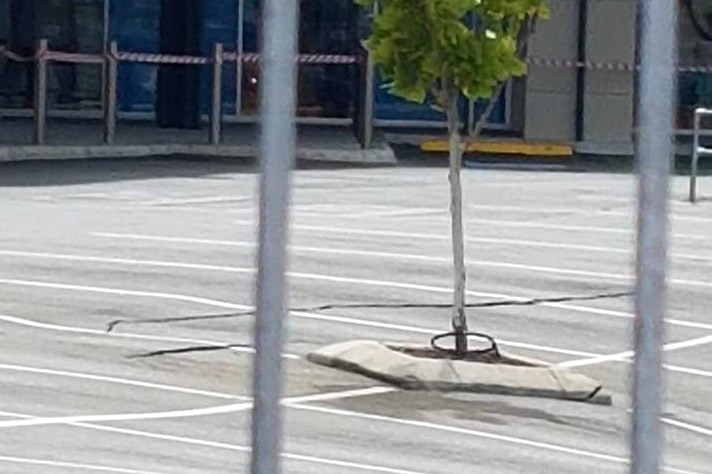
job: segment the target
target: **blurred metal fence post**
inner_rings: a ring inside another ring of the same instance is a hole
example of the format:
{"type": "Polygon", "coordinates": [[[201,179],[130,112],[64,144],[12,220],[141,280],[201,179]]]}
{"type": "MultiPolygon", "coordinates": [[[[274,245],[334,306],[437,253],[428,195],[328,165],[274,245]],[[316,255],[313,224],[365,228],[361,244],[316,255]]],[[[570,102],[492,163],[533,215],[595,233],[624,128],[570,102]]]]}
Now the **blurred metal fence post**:
{"type": "Polygon", "coordinates": [[[38,42],[37,51],[35,76],[34,107],[35,137],[35,145],[46,145],[46,128],[47,106],[47,85],[48,63],[46,55],[48,48],[48,39],[40,39],[38,42]]]}
{"type": "Polygon", "coordinates": [[[117,42],[112,41],[108,49],[105,61],[105,77],[106,79],[104,97],[104,143],[111,146],[114,142],[116,127],[117,97],[118,65],[118,47],[117,42]]]}
{"type": "Polygon", "coordinates": [[[694,204],[697,200],[697,179],[699,172],[699,160],[700,156],[708,156],[712,155],[712,148],[700,146],[700,136],[702,125],[702,118],[706,116],[712,116],[712,109],[696,108],[694,115],[693,142],[693,146],[691,164],[689,190],[689,201],[694,204]]]}
{"type": "Polygon", "coordinates": [[[281,474],[282,413],[280,403],[283,381],[282,364],[283,326],[286,315],[286,281],[285,276],[290,186],[290,173],[295,159],[296,143],[295,113],[296,109],[296,69],[298,0],[265,0],[262,54],[261,120],[260,151],[261,170],[259,212],[260,218],[256,289],[255,354],[253,366],[252,456],[251,461],[251,474],[281,474]]]}
{"type": "Polygon", "coordinates": [[[696,188],[698,171],[699,155],[699,137],[701,121],[701,113],[700,109],[696,109],[694,115],[692,160],[691,165],[690,178],[689,201],[693,203],[696,202],[696,188]]]}
{"type": "Polygon", "coordinates": [[[366,47],[366,77],[364,82],[365,86],[364,102],[363,107],[364,119],[364,127],[363,148],[369,148],[372,146],[373,138],[374,105],[375,105],[374,89],[375,85],[375,62],[372,54],[370,50],[366,47]]]}
{"type": "Polygon", "coordinates": [[[633,370],[632,460],[631,469],[632,474],[655,474],[661,472],[663,444],[663,434],[660,420],[664,391],[662,367],[665,316],[667,299],[666,271],[667,267],[669,175],[674,150],[672,128],[676,78],[676,2],[668,0],[640,0],[642,10],[641,63],[638,107],[639,131],[636,150],[639,179],[637,254],[635,312],[635,358],[633,370]]]}
{"type": "Polygon", "coordinates": [[[210,121],[210,143],[216,145],[220,145],[222,111],[221,113],[222,99],[222,78],[223,56],[223,45],[217,42],[214,47],[213,58],[212,63],[213,67],[212,72],[212,99],[210,121]]]}

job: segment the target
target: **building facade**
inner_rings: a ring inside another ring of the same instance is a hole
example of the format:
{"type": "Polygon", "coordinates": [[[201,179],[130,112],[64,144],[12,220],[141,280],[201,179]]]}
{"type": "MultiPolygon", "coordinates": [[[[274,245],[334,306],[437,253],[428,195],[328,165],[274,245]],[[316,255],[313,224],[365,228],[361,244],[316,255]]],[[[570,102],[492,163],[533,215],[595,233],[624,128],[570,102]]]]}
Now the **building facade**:
{"type": "MultiPolygon", "coordinates": [[[[635,68],[571,68],[575,62],[636,64],[636,0],[548,0],[552,19],[540,23],[529,45],[528,57],[572,64],[532,63],[527,78],[512,81],[499,101],[489,124],[489,129],[530,140],[574,143],[582,152],[631,154],[635,117],[635,68]]],[[[115,40],[121,52],[162,53],[210,57],[214,43],[222,43],[227,52],[257,53],[260,23],[260,0],[0,0],[0,43],[21,55],[31,56],[38,38],[47,38],[51,49],[70,52],[102,53],[115,40]]],[[[161,66],[122,62],[119,68],[118,111],[126,116],[153,118],[167,126],[191,125],[208,112],[210,101],[210,68],[206,66],[161,66]]],[[[300,64],[298,84],[300,121],[351,124],[363,86],[355,64],[300,64]]],[[[304,54],[356,55],[368,27],[368,15],[351,0],[300,0],[299,50],[304,54]]],[[[80,115],[100,114],[103,74],[97,65],[53,63],[50,72],[49,107],[55,114],[80,115]]],[[[682,64],[707,64],[712,42],[712,0],[680,0],[680,55],[682,64]]],[[[236,62],[224,67],[222,104],[226,120],[254,120],[258,111],[259,66],[255,63],[236,62]]],[[[374,91],[375,126],[412,128],[444,127],[444,116],[426,105],[411,104],[390,95],[377,80],[374,91]]],[[[32,104],[32,64],[14,62],[0,57],[0,110],[6,114],[26,112],[32,104]]],[[[703,72],[680,72],[679,129],[689,128],[691,110],[697,105],[712,105],[710,74],[703,72]]],[[[472,122],[481,106],[461,100],[463,122],[472,122]]]]}

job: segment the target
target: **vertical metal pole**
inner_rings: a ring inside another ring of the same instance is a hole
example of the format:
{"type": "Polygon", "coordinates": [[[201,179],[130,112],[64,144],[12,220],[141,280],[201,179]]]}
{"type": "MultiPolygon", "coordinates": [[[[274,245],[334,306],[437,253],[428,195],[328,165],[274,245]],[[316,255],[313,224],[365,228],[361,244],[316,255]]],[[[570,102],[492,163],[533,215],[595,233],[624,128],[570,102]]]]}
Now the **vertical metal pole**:
{"type": "Polygon", "coordinates": [[[111,146],[114,142],[116,127],[117,95],[118,67],[118,47],[115,41],[110,44],[105,61],[105,73],[106,81],[104,95],[105,102],[104,105],[104,143],[111,146]]]}
{"type": "Polygon", "coordinates": [[[661,472],[663,443],[663,434],[660,419],[664,392],[662,366],[665,315],[667,299],[666,293],[669,175],[673,151],[673,110],[675,101],[676,67],[676,2],[668,0],[641,0],[642,12],[641,61],[639,108],[639,131],[636,154],[639,177],[639,194],[635,312],[635,356],[633,378],[632,455],[631,474],[655,474],[661,472]]]}
{"type": "Polygon", "coordinates": [[[282,416],[280,403],[283,381],[282,365],[283,325],[286,314],[286,284],[285,277],[288,210],[290,193],[290,173],[295,159],[296,145],[295,113],[296,109],[296,60],[298,0],[264,0],[262,47],[261,127],[260,144],[261,172],[259,210],[260,217],[256,300],[255,349],[253,372],[252,451],[251,474],[281,474],[281,458],[282,416]]]}
{"type": "MultiPolygon", "coordinates": [[[[105,55],[109,52],[110,44],[109,45],[110,37],[110,17],[109,19],[110,11],[109,0],[103,0],[103,10],[102,17],[103,15],[102,48],[103,54],[105,55]]],[[[101,96],[102,104],[107,104],[106,94],[108,91],[108,69],[102,69],[101,88],[102,98],[101,96]]]]}
{"type": "Polygon", "coordinates": [[[242,56],[244,52],[244,2],[247,0],[238,0],[238,10],[237,41],[236,50],[237,48],[236,71],[236,116],[242,116],[242,101],[243,71],[244,68],[242,60],[242,56]]]}
{"type": "Polygon", "coordinates": [[[366,73],[365,88],[363,110],[364,118],[363,148],[370,148],[372,144],[373,138],[374,101],[375,73],[375,64],[372,53],[366,48],[366,73]]]}
{"type": "Polygon", "coordinates": [[[46,142],[46,126],[47,104],[47,83],[48,61],[46,57],[46,53],[48,49],[48,39],[40,39],[38,43],[38,48],[36,70],[34,101],[35,140],[35,144],[43,146],[46,142]]]}
{"type": "Polygon", "coordinates": [[[216,145],[220,145],[222,111],[222,78],[223,56],[223,45],[217,42],[214,47],[213,59],[212,63],[213,67],[212,76],[212,98],[210,122],[210,143],[216,145]]]}
{"type": "Polygon", "coordinates": [[[690,179],[689,199],[692,204],[696,202],[696,193],[698,169],[699,157],[699,137],[702,113],[700,109],[696,109],[694,115],[693,140],[693,145],[691,166],[690,179]]]}

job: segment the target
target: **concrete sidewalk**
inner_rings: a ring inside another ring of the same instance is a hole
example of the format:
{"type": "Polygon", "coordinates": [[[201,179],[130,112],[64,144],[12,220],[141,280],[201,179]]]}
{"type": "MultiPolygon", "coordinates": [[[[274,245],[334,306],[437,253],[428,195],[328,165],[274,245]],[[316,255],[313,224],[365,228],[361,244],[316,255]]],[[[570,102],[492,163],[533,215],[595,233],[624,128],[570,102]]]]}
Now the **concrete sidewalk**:
{"type": "MultiPolygon", "coordinates": [[[[253,158],[257,156],[258,127],[254,124],[223,124],[222,144],[218,146],[211,145],[208,140],[208,126],[204,125],[198,130],[159,129],[152,122],[132,121],[122,121],[118,123],[114,146],[103,145],[102,124],[100,120],[74,120],[54,118],[48,119],[46,146],[33,145],[33,123],[31,119],[15,118],[0,118],[0,161],[47,160],[132,157],[172,155],[209,156],[244,158],[253,158]]],[[[301,160],[341,163],[376,164],[396,164],[395,155],[386,141],[378,136],[371,148],[362,149],[350,126],[300,125],[299,130],[297,158],[301,160]]]]}

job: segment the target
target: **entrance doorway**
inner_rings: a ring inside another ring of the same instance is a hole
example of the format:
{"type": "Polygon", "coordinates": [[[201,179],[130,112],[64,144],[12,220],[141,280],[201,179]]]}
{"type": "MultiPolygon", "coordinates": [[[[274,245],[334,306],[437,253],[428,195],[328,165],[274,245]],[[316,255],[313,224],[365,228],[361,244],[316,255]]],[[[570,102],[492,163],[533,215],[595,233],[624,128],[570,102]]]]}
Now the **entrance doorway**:
{"type": "MultiPolygon", "coordinates": [[[[299,36],[299,53],[304,54],[324,54],[355,55],[358,49],[358,26],[359,10],[357,4],[352,0],[300,0],[299,36]]],[[[298,116],[334,119],[350,119],[353,115],[357,87],[355,66],[350,64],[300,64],[298,76],[298,116]]],[[[243,0],[243,33],[242,44],[244,53],[259,53],[259,38],[261,23],[261,0],[243,0]]],[[[243,64],[241,94],[242,114],[247,115],[255,115],[258,111],[260,73],[258,64],[254,63],[243,64]]]]}
{"type": "MultiPolygon", "coordinates": [[[[164,64],[159,67],[157,79],[157,93],[156,114],[158,127],[166,128],[198,128],[200,123],[200,65],[180,65],[164,64]]],[[[161,54],[199,56],[201,53],[204,12],[202,0],[161,0],[160,11],[160,50],[161,54]]]]}

